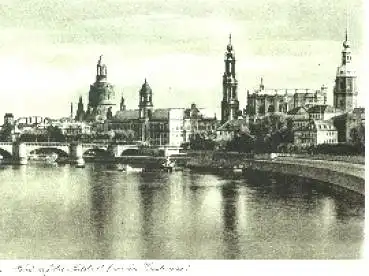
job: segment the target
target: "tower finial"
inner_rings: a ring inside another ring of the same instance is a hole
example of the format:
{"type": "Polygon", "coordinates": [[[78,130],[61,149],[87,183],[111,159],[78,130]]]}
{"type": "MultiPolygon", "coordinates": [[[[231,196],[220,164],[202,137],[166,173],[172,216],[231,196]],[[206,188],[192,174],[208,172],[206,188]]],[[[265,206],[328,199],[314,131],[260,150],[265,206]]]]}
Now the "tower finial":
{"type": "Polygon", "coordinates": [[[229,37],[229,44],[231,44],[231,41],[232,37],[230,32],[229,37]]]}

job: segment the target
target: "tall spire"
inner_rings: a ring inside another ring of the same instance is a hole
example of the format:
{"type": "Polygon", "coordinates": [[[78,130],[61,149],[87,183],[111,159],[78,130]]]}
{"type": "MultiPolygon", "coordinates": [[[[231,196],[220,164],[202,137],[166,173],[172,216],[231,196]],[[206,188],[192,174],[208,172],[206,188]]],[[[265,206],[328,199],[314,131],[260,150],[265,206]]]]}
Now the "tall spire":
{"type": "Polygon", "coordinates": [[[261,77],[260,84],[260,90],[264,90],[263,77],[261,77]]]}
{"type": "Polygon", "coordinates": [[[232,37],[230,32],[229,37],[229,42],[227,46],[227,50],[229,54],[230,53],[233,51],[232,41],[232,37]]]}

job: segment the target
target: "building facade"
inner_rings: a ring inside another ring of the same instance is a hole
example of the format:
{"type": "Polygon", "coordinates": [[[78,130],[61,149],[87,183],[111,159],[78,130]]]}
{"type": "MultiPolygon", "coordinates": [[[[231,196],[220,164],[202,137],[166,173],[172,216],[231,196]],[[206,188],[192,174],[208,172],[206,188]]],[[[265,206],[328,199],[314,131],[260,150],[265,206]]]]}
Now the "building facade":
{"type": "Polygon", "coordinates": [[[243,115],[248,116],[252,119],[265,116],[267,113],[278,112],[286,113],[298,107],[310,108],[315,105],[324,105],[327,101],[327,87],[323,85],[320,90],[304,89],[266,89],[263,82],[263,77],[258,88],[251,92],[247,90],[247,101],[246,108],[243,115]]]}
{"type": "Polygon", "coordinates": [[[236,78],[235,66],[236,64],[235,54],[231,40],[231,34],[229,37],[229,44],[227,45],[227,49],[225,53],[224,61],[225,65],[225,70],[223,76],[223,98],[221,102],[221,124],[224,124],[227,120],[237,119],[239,115],[239,110],[238,91],[237,93],[238,86],[238,82],[236,78]]]}
{"type": "Polygon", "coordinates": [[[212,117],[208,111],[197,107],[196,104],[192,104],[191,107],[184,110],[183,125],[183,142],[187,143],[197,135],[200,135],[207,138],[213,133],[214,133],[219,125],[215,113],[212,117]]]}
{"type": "Polygon", "coordinates": [[[345,41],[343,43],[343,47],[341,61],[341,65],[337,69],[335,83],[334,92],[334,107],[341,110],[345,112],[349,112],[353,110],[357,105],[357,97],[358,93],[357,86],[357,80],[356,73],[352,65],[352,60],[351,45],[348,39],[348,34],[346,29],[345,41]]]}
{"type": "Polygon", "coordinates": [[[117,140],[128,140],[131,142],[139,142],[145,144],[156,146],[161,145],[180,146],[183,142],[183,131],[184,109],[178,108],[170,108],[154,109],[153,98],[153,93],[151,88],[146,79],[145,80],[139,92],[139,98],[138,109],[126,109],[124,97],[122,97],[119,111],[110,119],[105,120],[103,132],[114,131],[117,140]]]}
{"type": "Polygon", "coordinates": [[[338,135],[336,129],[331,121],[326,121],[310,120],[308,124],[294,130],[294,144],[298,145],[307,146],[322,144],[336,144],[338,141],[338,135]]]}
{"type": "Polygon", "coordinates": [[[354,108],[353,111],[342,114],[333,118],[332,119],[333,123],[336,128],[338,132],[338,142],[353,142],[352,139],[352,132],[354,128],[357,131],[361,130],[362,131],[361,135],[363,136],[363,142],[365,142],[365,109],[363,108],[354,108]]]}

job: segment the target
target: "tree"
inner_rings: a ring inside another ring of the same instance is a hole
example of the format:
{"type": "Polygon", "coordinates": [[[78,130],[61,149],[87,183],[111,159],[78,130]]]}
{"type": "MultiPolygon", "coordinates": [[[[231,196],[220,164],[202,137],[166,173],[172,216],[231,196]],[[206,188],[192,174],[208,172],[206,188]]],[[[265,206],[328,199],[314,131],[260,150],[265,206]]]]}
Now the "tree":
{"type": "Polygon", "coordinates": [[[11,141],[12,136],[11,138],[11,136],[13,127],[11,124],[5,124],[2,128],[0,132],[0,141],[11,141]]]}
{"type": "Polygon", "coordinates": [[[57,126],[50,126],[47,128],[47,132],[48,140],[55,142],[65,142],[66,138],[61,129],[57,126]]]}

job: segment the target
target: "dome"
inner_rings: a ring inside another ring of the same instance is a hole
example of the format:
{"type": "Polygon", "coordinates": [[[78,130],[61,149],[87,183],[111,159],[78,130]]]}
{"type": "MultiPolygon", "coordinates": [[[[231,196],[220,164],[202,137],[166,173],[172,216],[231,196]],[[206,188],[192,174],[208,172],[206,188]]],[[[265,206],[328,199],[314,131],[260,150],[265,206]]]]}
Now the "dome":
{"type": "Polygon", "coordinates": [[[147,82],[146,79],[145,80],[144,84],[143,84],[141,89],[140,92],[143,93],[147,93],[145,94],[152,93],[152,89],[151,88],[147,82]]]}
{"type": "Polygon", "coordinates": [[[350,41],[349,40],[345,40],[343,43],[343,46],[345,49],[350,47],[350,41]]]}

